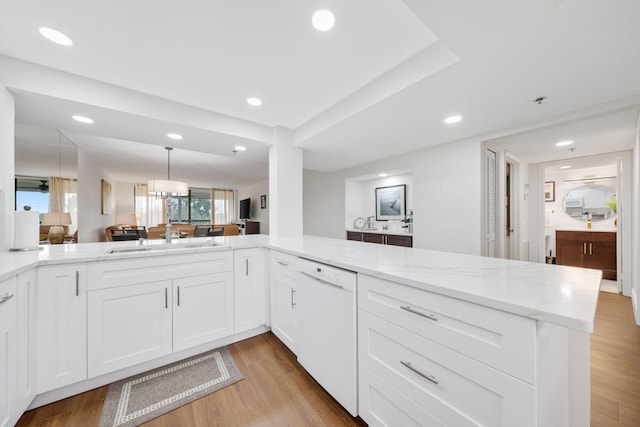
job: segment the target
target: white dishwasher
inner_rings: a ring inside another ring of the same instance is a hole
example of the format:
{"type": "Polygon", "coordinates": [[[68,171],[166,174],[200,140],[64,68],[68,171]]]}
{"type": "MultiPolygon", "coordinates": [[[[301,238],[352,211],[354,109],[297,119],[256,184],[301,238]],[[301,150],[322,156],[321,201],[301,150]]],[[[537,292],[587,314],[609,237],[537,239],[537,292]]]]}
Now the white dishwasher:
{"type": "Polygon", "coordinates": [[[357,416],[357,349],[356,326],[356,289],[357,277],[356,273],[298,257],[298,269],[302,274],[296,290],[298,323],[298,361],[313,377],[325,389],[353,416],[357,416]]]}

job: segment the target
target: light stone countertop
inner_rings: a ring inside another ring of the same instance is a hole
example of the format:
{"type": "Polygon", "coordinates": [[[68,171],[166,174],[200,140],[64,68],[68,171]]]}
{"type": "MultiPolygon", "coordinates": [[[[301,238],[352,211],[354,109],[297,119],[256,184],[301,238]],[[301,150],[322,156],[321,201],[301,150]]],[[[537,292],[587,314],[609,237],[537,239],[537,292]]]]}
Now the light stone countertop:
{"type": "MultiPolygon", "coordinates": [[[[222,246],[177,249],[143,252],[106,254],[111,248],[136,246],[137,242],[116,242],[50,246],[39,252],[21,253],[0,253],[0,281],[39,265],[97,261],[201,252],[263,246],[361,273],[367,274],[542,321],[585,332],[592,333],[601,277],[601,271],[546,264],[517,261],[375,244],[312,236],[290,237],[272,237],[264,235],[180,239],[180,245],[213,240],[222,246]]],[[[162,245],[164,241],[155,241],[151,244],[162,245]]]]}
{"type": "Polygon", "coordinates": [[[382,228],[372,229],[367,229],[365,228],[361,229],[351,228],[347,228],[346,231],[350,232],[354,232],[380,234],[392,235],[405,236],[412,236],[412,233],[404,232],[406,231],[401,231],[383,230],[382,228]]]}

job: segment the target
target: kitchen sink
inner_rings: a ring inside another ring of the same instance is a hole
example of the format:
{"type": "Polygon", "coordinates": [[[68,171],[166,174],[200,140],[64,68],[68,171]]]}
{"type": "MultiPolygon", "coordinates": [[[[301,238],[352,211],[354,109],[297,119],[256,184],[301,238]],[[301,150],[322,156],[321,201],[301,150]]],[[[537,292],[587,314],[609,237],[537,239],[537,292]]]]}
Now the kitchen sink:
{"type": "Polygon", "coordinates": [[[113,247],[106,251],[107,254],[118,253],[132,253],[181,249],[202,248],[218,246],[222,244],[209,240],[205,241],[199,242],[181,242],[177,241],[170,243],[155,244],[157,243],[149,244],[145,243],[134,246],[113,247]]]}

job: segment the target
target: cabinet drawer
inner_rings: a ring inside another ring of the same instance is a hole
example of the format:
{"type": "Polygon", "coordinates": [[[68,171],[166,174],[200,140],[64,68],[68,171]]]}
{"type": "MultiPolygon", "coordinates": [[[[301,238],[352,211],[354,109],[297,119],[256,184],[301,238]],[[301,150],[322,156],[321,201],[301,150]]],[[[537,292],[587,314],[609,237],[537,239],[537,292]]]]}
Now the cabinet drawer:
{"type": "Polygon", "coordinates": [[[360,368],[359,375],[359,416],[370,426],[389,426],[420,427],[424,426],[437,427],[447,427],[444,423],[438,419],[374,374],[368,368],[360,368]]]}
{"type": "Polygon", "coordinates": [[[172,255],[137,258],[133,259],[122,259],[88,264],[88,290],[94,290],[103,289],[134,284],[143,283],[222,272],[233,271],[233,252],[229,250],[192,254],[172,255]]]}
{"type": "Polygon", "coordinates": [[[534,320],[449,297],[361,274],[359,278],[358,306],[413,332],[532,384],[536,383],[536,324],[534,320]]]}
{"type": "Polygon", "coordinates": [[[269,252],[270,274],[274,275],[278,274],[286,276],[295,281],[297,278],[298,273],[296,269],[297,257],[293,255],[278,251],[270,250],[269,252]]]}
{"type": "Polygon", "coordinates": [[[485,365],[362,310],[359,310],[359,365],[370,370],[433,416],[448,425],[465,426],[485,425],[490,426],[534,426],[536,422],[535,400],[535,387],[485,365]]]}

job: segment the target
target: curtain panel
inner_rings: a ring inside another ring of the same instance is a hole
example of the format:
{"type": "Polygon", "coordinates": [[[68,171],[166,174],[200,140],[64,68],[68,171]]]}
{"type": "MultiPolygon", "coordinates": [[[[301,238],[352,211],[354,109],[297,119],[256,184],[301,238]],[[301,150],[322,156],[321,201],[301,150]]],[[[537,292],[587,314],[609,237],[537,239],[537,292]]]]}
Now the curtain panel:
{"type": "Polygon", "coordinates": [[[212,196],[213,206],[212,213],[213,217],[212,220],[213,224],[228,224],[232,221],[236,220],[235,191],[230,189],[212,189],[212,196]]]}
{"type": "Polygon", "coordinates": [[[49,213],[59,213],[66,212],[70,213],[72,224],[69,225],[69,233],[72,234],[77,230],[77,223],[78,219],[77,210],[77,180],[58,177],[49,177],[49,213]]]}
{"type": "Polygon", "coordinates": [[[138,224],[148,228],[162,223],[166,223],[166,199],[158,198],[153,195],[149,195],[147,184],[136,184],[134,188],[134,197],[135,211],[138,217],[139,215],[138,224]]]}

